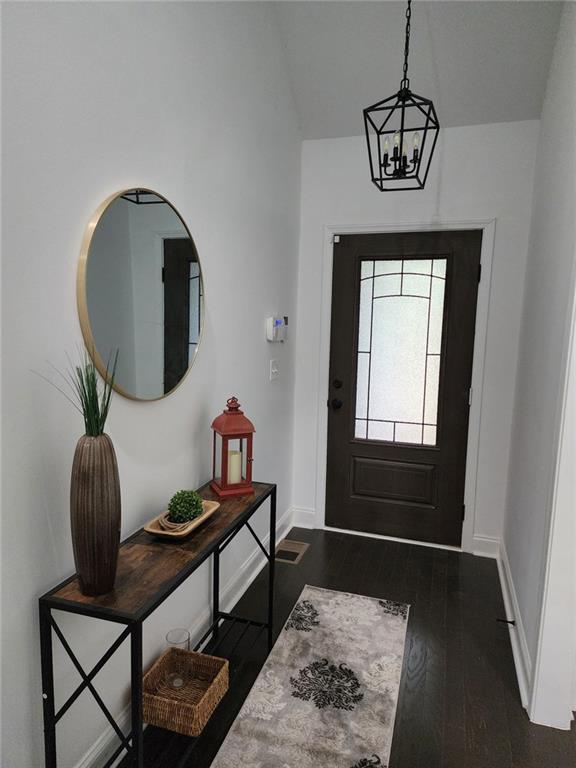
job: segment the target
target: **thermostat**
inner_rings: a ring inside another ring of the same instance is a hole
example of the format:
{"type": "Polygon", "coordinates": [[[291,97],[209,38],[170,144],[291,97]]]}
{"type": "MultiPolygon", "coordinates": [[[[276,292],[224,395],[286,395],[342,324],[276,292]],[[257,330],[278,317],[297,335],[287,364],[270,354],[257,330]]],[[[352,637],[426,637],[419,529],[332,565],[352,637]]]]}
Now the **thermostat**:
{"type": "Polygon", "coordinates": [[[287,315],[282,317],[270,317],[266,319],[266,337],[269,342],[284,342],[286,338],[288,319],[287,315]]]}

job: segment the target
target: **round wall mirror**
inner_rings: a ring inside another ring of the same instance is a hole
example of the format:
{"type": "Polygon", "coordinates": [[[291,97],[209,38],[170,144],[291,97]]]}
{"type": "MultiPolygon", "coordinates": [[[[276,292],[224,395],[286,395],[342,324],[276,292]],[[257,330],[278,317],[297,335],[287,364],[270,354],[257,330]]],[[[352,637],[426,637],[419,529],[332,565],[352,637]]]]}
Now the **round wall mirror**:
{"type": "Polygon", "coordinates": [[[161,195],[146,189],[128,189],[115,194],[103,202],[88,225],[82,246],[78,275],[78,306],[81,326],[86,346],[100,373],[105,376],[108,361],[119,351],[114,385],[117,391],[131,399],[152,400],[164,397],[178,386],[193,363],[200,342],[203,316],[203,288],[199,258],[190,232],[175,208],[161,195]]]}

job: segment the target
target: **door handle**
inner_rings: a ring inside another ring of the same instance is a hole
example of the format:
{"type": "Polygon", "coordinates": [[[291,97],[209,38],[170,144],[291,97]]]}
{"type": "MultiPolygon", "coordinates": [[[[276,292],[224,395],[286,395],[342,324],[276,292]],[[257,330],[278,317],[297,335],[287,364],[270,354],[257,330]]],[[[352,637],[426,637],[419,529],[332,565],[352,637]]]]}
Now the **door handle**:
{"type": "Polygon", "coordinates": [[[333,398],[330,402],[330,406],[331,406],[333,410],[339,410],[343,405],[344,404],[342,400],[338,398],[333,398]]]}

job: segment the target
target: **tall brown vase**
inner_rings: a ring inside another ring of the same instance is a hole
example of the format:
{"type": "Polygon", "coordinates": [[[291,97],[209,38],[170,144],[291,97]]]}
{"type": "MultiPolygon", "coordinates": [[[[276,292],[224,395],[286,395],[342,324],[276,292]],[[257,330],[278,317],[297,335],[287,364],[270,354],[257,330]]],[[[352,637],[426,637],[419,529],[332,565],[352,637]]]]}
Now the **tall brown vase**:
{"type": "Polygon", "coordinates": [[[121,502],[117,460],[112,442],[108,435],[103,434],[95,437],[83,435],[77,443],[72,469],[70,500],[71,528],[74,557],[82,593],[86,595],[100,595],[111,591],[114,587],[120,538],[121,502]]]}

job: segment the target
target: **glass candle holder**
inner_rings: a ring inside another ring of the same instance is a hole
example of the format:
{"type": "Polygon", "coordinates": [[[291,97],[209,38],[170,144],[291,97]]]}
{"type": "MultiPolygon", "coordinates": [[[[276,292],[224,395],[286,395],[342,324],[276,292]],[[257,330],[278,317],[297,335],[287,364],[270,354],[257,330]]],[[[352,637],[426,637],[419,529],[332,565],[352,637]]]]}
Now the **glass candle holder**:
{"type": "Polygon", "coordinates": [[[177,648],[188,651],[190,650],[190,634],[188,630],[181,628],[175,628],[168,631],[166,635],[166,643],[169,648],[177,648]]]}
{"type": "MultiPolygon", "coordinates": [[[[186,651],[190,651],[190,635],[189,631],[183,628],[173,628],[166,635],[166,643],[168,648],[177,648],[186,651]]],[[[186,674],[176,669],[167,673],[165,680],[166,684],[174,690],[178,690],[184,687],[186,683],[186,674]]],[[[179,662],[176,667],[180,667],[179,662]]]]}

